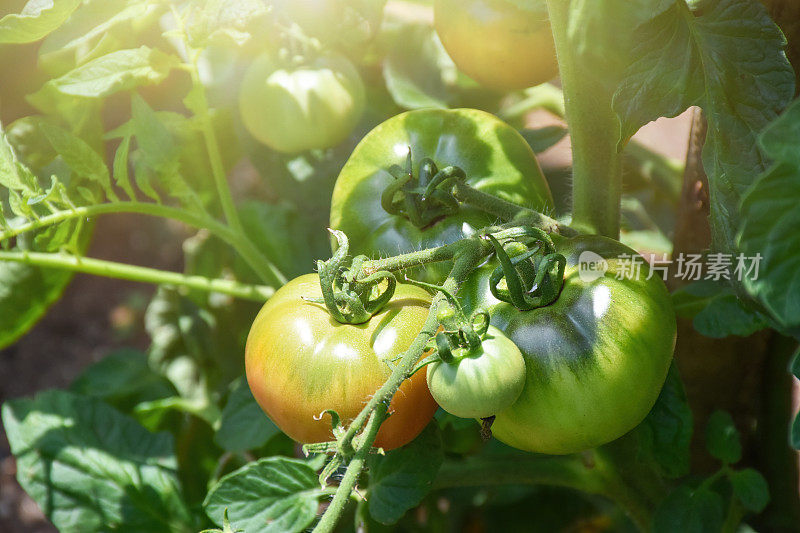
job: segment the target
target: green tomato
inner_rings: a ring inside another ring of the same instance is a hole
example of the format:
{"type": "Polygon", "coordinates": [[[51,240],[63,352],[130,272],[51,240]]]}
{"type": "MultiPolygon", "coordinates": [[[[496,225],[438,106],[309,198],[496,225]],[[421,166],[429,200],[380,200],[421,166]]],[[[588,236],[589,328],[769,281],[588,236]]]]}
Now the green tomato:
{"type": "Polygon", "coordinates": [[[582,236],[566,240],[555,236],[556,249],[567,258],[564,284],[558,299],[550,305],[522,312],[510,304],[496,300],[489,291],[489,276],[498,263],[494,260],[474,273],[459,293],[466,310],[482,309],[490,311],[492,324],[504,332],[521,350],[526,362],[526,383],[517,401],[509,408],[497,415],[492,428],[493,436],[510,445],[528,451],[552,454],[567,454],[598,446],[622,436],[641,422],[654,404],[664,383],[671,360],[676,336],[676,321],[669,294],[662,280],[656,275],[646,279],[650,271],[644,259],[631,249],[614,240],[596,236],[582,236]],[[633,275],[631,258],[637,258],[641,270],[638,276],[633,275]]]}
{"type": "MultiPolygon", "coordinates": [[[[531,148],[516,130],[491,114],[473,109],[440,110],[412,110],[391,118],[379,125],[366,135],[352,153],[337,179],[332,197],[330,227],[347,233],[352,253],[373,256],[394,255],[451,243],[497,222],[496,218],[470,206],[461,205],[457,213],[437,220],[425,227],[417,227],[406,217],[385,212],[381,204],[381,194],[396,179],[386,170],[393,164],[404,166],[409,148],[412,152],[414,172],[423,158],[431,158],[440,169],[452,165],[462,168],[467,175],[467,183],[480,190],[540,211],[552,210],[552,196],[531,148]]],[[[426,267],[426,278],[431,281],[439,281],[450,267],[440,264],[426,267]]]]}
{"type": "Polygon", "coordinates": [[[339,144],[348,137],[360,118],[364,108],[365,90],[358,72],[349,60],[342,56],[333,54],[320,56],[308,64],[295,67],[283,67],[269,54],[261,54],[248,68],[243,79],[239,96],[239,106],[242,120],[249,133],[259,141],[277,151],[288,153],[294,153],[306,150],[328,148],[339,144]]]}
{"type": "Polygon", "coordinates": [[[450,362],[438,361],[428,366],[427,381],[431,393],[438,404],[448,413],[464,418],[485,418],[503,411],[514,403],[522,391],[526,381],[525,362],[519,349],[502,331],[490,325],[481,345],[481,349],[476,353],[457,356],[450,362]]]}
{"type": "Polygon", "coordinates": [[[539,8],[523,9],[506,0],[434,0],[434,18],[436,31],[448,53],[460,70],[486,87],[504,91],[521,89],[543,83],[555,77],[558,72],[554,43],[548,18],[546,5],[542,2],[539,8]]]}
{"type": "MultiPolygon", "coordinates": [[[[299,442],[308,443],[332,440],[331,418],[323,412],[328,409],[336,410],[345,425],[356,416],[392,372],[389,363],[406,351],[422,328],[428,313],[431,298],[425,290],[406,284],[398,284],[392,300],[366,323],[356,325],[337,323],[323,305],[304,301],[302,297],[322,297],[317,274],[307,274],[294,279],[279,289],[257,315],[247,339],[245,362],[248,383],[257,402],[276,425],[290,437],[299,442]]],[[[386,449],[402,446],[417,436],[433,417],[437,407],[427,388],[424,371],[420,371],[403,383],[389,405],[391,415],[381,426],[375,444],[386,449]]]]}

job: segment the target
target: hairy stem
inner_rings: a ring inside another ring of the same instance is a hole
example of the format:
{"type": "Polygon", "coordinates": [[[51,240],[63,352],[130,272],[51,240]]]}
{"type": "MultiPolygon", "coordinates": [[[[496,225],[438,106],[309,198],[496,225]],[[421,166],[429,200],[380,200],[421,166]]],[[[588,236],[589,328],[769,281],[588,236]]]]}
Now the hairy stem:
{"type": "Polygon", "coordinates": [[[396,256],[375,260],[366,261],[362,267],[365,275],[369,275],[379,271],[396,271],[432,263],[452,260],[466,245],[467,240],[461,240],[454,243],[437,247],[425,249],[396,256]]]}
{"type": "MultiPolygon", "coordinates": [[[[429,340],[433,337],[438,327],[437,312],[440,303],[446,300],[441,292],[434,299],[423,327],[411,345],[404,353],[390,376],[351,423],[340,441],[344,446],[352,441],[367,421],[364,437],[355,447],[355,453],[329,507],[313,531],[317,533],[328,533],[333,531],[356,484],[380,425],[386,417],[386,408],[404,380],[412,373],[429,340]]],[[[451,274],[444,283],[445,290],[455,293],[459,285],[477,265],[485,254],[486,244],[478,240],[464,240],[465,246],[456,257],[451,274]]]]}
{"type": "Polygon", "coordinates": [[[193,275],[187,275],[150,268],[85,257],[81,257],[65,253],[49,253],[18,251],[0,251],[0,261],[11,261],[41,267],[60,269],[125,280],[157,284],[169,284],[204,291],[221,293],[258,302],[264,302],[274,294],[275,289],[271,287],[244,284],[230,280],[216,279],[193,275]]]}
{"type": "MultiPolygon", "coordinates": [[[[313,531],[333,531],[350,498],[351,494],[366,463],[370,450],[370,444],[358,448],[348,466],[347,470],[340,483],[328,508],[313,531]],[[352,487],[346,492],[341,490],[342,485],[352,487]]],[[[364,430],[365,440],[370,443],[374,442],[382,422],[385,418],[388,402],[378,404],[368,420],[364,430]]]]}
{"type": "Polygon", "coordinates": [[[234,248],[263,281],[269,284],[279,286],[286,282],[285,276],[266,258],[258,250],[249,239],[214,219],[202,214],[197,214],[180,208],[145,202],[119,202],[77,207],[56,212],[0,232],[0,242],[26,232],[45,228],[64,221],[80,218],[88,218],[104,214],[133,213],[177,220],[195,228],[204,228],[234,248]]]}
{"type": "Polygon", "coordinates": [[[548,233],[559,233],[567,236],[576,235],[576,231],[550,217],[532,209],[527,208],[478,190],[465,183],[457,183],[454,188],[456,198],[460,201],[478,208],[498,217],[505,222],[522,219],[548,233]]]}
{"type": "MultiPolygon", "coordinates": [[[[585,75],[590,66],[583,61],[570,33],[571,12],[575,9],[573,2],[566,0],[547,0],[549,15],[554,36],[561,80],[563,87],[566,117],[570,132],[573,161],[573,226],[582,231],[604,235],[615,239],[619,237],[621,184],[621,156],[617,149],[618,120],[612,108],[612,93],[598,84],[594,77],[585,75]]],[[[587,9],[593,8],[589,2],[587,9]]]]}

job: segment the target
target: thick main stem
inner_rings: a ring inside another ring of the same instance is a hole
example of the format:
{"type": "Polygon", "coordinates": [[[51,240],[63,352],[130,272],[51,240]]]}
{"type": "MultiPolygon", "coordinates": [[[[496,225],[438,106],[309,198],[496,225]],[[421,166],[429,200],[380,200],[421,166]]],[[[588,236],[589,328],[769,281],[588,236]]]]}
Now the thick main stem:
{"type": "Polygon", "coordinates": [[[187,275],[150,268],[85,257],[79,257],[71,254],[16,251],[0,251],[0,261],[16,262],[41,267],[58,269],[138,282],[176,285],[209,292],[215,292],[263,303],[274,294],[275,289],[271,287],[243,284],[230,280],[216,279],[193,275],[187,275]]]}
{"type": "MultiPolygon", "coordinates": [[[[612,108],[612,92],[598,83],[596,77],[586,75],[592,71],[592,66],[585,63],[571,34],[571,13],[574,9],[572,0],[547,0],[549,15],[554,37],[565,101],[566,118],[569,126],[573,160],[573,217],[572,226],[580,231],[608,236],[615,239],[619,237],[621,184],[621,154],[617,152],[618,120],[612,108]]],[[[586,3],[584,9],[592,9],[591,3],[586,3]]]]}

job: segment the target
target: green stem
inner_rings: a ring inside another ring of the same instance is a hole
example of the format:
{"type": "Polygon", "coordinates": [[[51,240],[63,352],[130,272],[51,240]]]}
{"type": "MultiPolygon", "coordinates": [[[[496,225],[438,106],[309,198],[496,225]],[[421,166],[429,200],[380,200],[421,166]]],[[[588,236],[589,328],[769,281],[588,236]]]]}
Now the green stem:
{"type": "MultiPolygon", "coordinates": [[[[599,234],[618,239],[620,224],[621,171],[621,155],[617,150],[618,119],[612,108],[612,93],[596,82],[596,77],[585,75],[592,68],[581,59],[579,48],[571,39],[569,27],[574,20],[570,15],[575,9],[574,2],[567,0],[547,0],[550,21],[554,36],[561,80],[564,94],[566,115],[571,139],[573,164],[573,226],[583,232],[599,234]]],[[[585,9],[592,9],[591,3],[587,3],[585,9]]]]}
{"type": "Polygon", "coordinates": [[[536,211],[505,200],[478,190],[465,183],[457,183],[454,188],[455,195],[458,200],[483,210],[505,221],[525,219],[527,223],[539,228],[548,233],[558,233],[567,236],[577,235],[576,231],[552,218],[536,211]]]}
{"type": "Polygon", "coordinates": [[[193,109],[200,120],[200,124],[220,202],[226,219],[231,228],[238,233],[243,234],[243,228],[238,215],[227,179],[216,134],[211,120],[205,88],[200,80],[197,62],[199,53],[195,53],[189,70],[194,90],[197,96],[197,109],[193,109]]]}
{"type": "Polygon", "coordinates": [[[169,284],[209,292],[215,292],[263,303],[274,294],[275,289],[271,287],[244,284],[230,280],[216,279],[193,275],[187,275],[150,268],[85,257],[81,257],[65,253],[50,253],[15,251],[0,251],[0,261],[8,261],[48,268],[54,268],[125,280],[157,284],[169,284]]]}
{"type": "Polygon", "coordinates": [[[199,119],[206,148],[213,176],[225,218],[232,229],[240,234],[245,235],[234,203],[222,160],[219,145],[209,112],[209,107],[205,88],[200,79],[198,65],[200,51],[192,49],[183,19],[175,6],[170,5],[171,12],[180,30],[184,47],[191,62],[182,65],[185,70],[189,72],[192,83],[192,90],[196,96],[196,100],[190,109],[199,119]]]}
{"type": "MultiPolygon", "coordinates": [[[[350,498],[351,494],[357,483],[361,473],[365,466],[370,450],[370,445],[359,447],[350,462],[338,488],[335,492],[332,501],[314,530],[316,532],[322,532],[333,531],[350,498]],[[350,489],[346,491],[340,488],[348,485],[350,489]]],[[[382,422],[386,417],[387,404],[381,402],[371,414],[364,431],[365,441],[370,443],[374,442],[382,422]]]]}
{"type": "MultiPolygon", "coordinates": [[[[434,335],[438,327],[437,312],[440,303],[445,301],[444,295],[440,292],[434,299],[422,329],[403,355],[387,380],[376,392],[364,408],[353,420],[339,442],[343,447],[352,442],[369,418],[363,439],[355,446],[355,453],[330,505],[314,530],[315,533],[329,533],[334,529],[355,486],[380,425],[386,417],[386,408],[404,380],[412,373],[428,342],[434,335]]],[[[478,264],[484,256],[487,245],[479,240],[470,239],[463,241],[464,247],[457,255],[450,275],[444,283],[445,290],[455,293],[459,285],[478,264]]]]}
{"type": "Polygon", "coordinates": [[[376,272],[383,271],[396,271],[414,267],[426,264],[451,260],[462,251],[465,247],[470,246],[467,239],[446,245],[425,249],[396,256],[381,259],[365,261],[362,266],[364,275],[370,275],[376,272]]]}
{"type": "Polygon", "coordinates": [[[29,231],[45,228],[64,221],[79,218],[88,218],[106,214],[133,213],[177,220],[196,228],[204,228],[234,248],[263,281],[271,285],[279,286],[284,284],[286,280],[282,273],[266,258],[258,250],[249,239],[225,225],[205,215],[193,213],[184,209],[158,204],[143,202],[118,202],[79,207],[59,211],[19,225],[0,233],[0,242],[29,231]]]}

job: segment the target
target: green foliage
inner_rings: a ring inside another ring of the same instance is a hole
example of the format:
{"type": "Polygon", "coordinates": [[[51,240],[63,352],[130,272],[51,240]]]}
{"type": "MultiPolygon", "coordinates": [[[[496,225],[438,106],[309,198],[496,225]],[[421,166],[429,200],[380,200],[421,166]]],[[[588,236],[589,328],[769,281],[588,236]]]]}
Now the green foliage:
{"type": "Polygon", "coordinates": [[[732,464],[737,462],[741,459],[742,449],[739,435],[730,414],[724,411],[715,411],[710,417],[707,423],[706,430],[706,445],[710,454],[725,464],[732,464]]]}
{"type": "Polygon", "coordinates": [[[708,280],[694,282],[672,294],[676,313],[680,316],[693,319],[694,328],[702,335],[713,338],[723,338],[731,335],[748,336],[769,326],[762,314],[747,307],[737,298],[732,288],[722,283],[708,280]]]}
{"type": "Polygon", "coordinates": [[[233,384],[227,401],[221,415],[220,424],[214,438],[216,443],[222,448],[230,452],[241,452],[258,448],[266,444],[269,439],[281,431],[266,417],[256,402],[244,378],[237,379],[233,384]]]}
{"type": "Polygon", "coordinates": [[[194,520],[181,498],[181,487],[175,476],[176,466],[172,436],[164,433],[151,434],[133,420],[98,400],[61,391],[46,391],[32,400],[14,400],[3,405],[2,418],[12,451],[18,460],[18,481],[40,506],[48,517],[62,532],[80,532],[106,531],[111,528],[127,531],[193,531],[194,520]]]}
{"type": "Polygon", "coordinates": [[[659,506],[654,516],[652,531],[659,533],[672,533],[678,531],[689,533],[701,533],[713,531],[720,531],[724,520],[723,499],[719,494],[703,486],[696,488],[688,486],[680,486],[667,496],[659,506]]]}
{"type": "Polygon", "coordinates": [[[689,4],[674,1],[667,9],[639,27],[633,61],[627,67],[625,79],[616,92],[613,105],[621,120],[620,137],[624,143],[642,125],[661,116],[676,116],[690,106],[698,105],[705,110],[708,121],[708,134],[703,154],[704,166],[714,193],[711,197],[711,221],[714,244],[719,251],[735,252],[735,235],[740,215],[739,204],[753,177],[766,169],[766,161],[756,142],[757,135],[791,99],[794,92],[794,75],[783,51],[785,39],[760,3],[747,0],[703,0],[689,4]]]}
{"type": "Polygon", "coordinates": [[[639,435],[639,454],[644,458],[652,459],[664,476],[670,478],[685,476],[689,471],[689,447],[691,439],[693,417],[687,401],[686,394],[674,363],[670,369],[666,382],[655,404],[646,418],[634,432],[639,435]]]}
{"type": "Polygon", "coordinates": [[[762,258],[758,278],[745,278],[744,284],[747,291],[755,297],[779,326],[796,337],[800,336],[800,299],[798,291],[786,288],[796,286],[800,280],[800,255],[797,251],[800,243],[795,229],[800,221],[800,213],[797,208],[797,195],[800,190],[800,159],[797,154],[796,140],[800,127],[800,99],[765,130],[759,140],[762,151],[776,162],[754,182],[744,195],[742,202],[742,215],[737,242],[744,253],[751,256],[760,254],[762,258]]]}
{"type": "MultiPolygon", "coordinates": [[[[580,123],[531,128],[527,121],[531,109],[565,117],[562,89],[547,84],[509,94],[490,91],[459,73],[430,24],[430,2],[394,2],[385,12],[383,0],[217,0],[164,2],[144,0],[30,0],[19,14],[0,13],[0,59],[30,49],[36,60],[4,75],[39,80],[28,95],[6,93],[13,83],[0,85],[3,117],[19,118],[0,128],[0,349],[11,345],[29,330],[61,296],[74,270],[160,284],[145,314],[148,350],[118,349],[84,370],[68,389],[5,402],[1,415],[22,486],[60,531],[196,531],[217,524],[223,533],[308,530],[330,504],[338,483],[323,487],[318,482],[327,454],[300,461],[296,445],[263,414],[242,376],[242,355],[251,321],[262,301],[288,279],[309,272],[330,253],[327,226],[334,179],[365,132],[405,109],[474,107],[502,116],[538,154],[585,126],[580,123]],[[243,71],[263,52],[290,61],[314,48],[346,56],[366,83],[366,111],[350,137],[334,148],[284,155],[257,144],[245,134],[235,103],[243,71]],[[103,215],[134,213],[178,221],[184,236],[182,274],[86,258],[93,232],[105,229],[103,215]]],[[[800,339],[798,208],[800,100],[779,116],[795,89],[782,34],[756,0],[571,0],[569,44],[593,90],[586,100],[613,95],[620,130],[593,133],[623,147],[622,241],[638,250],[669,252],[681,193],[682,164],[656,155],[629,138],[646,122],[700,105],[710,125],[703,160],[709,177],[713,250],[761,257],[759,276],[729,283],[698,281],[673,294],[674,308],[707,337],[747,336],[770,326],[800,339]]],[[[502,531],[604,530],[731,531],[746,513],[769,515],[771,481],[754,469],[746,433],[740,436],[729,413],[715,411],[705,428],[704,442],[720,469],[706,478],[689,469],[693,416],[674,364],[656,403],[640,425],[611,444],[569,456],[535,455],[481,440],[479,423],[442,413],[410,444],[382,455],[373,452],[338,515],[341,530],[353,526],[368,531],[449,531],[473,527],[502,531]]],[[[559,215],[569,215],[572,169],[546,169],[559,215]]],[[[508,0],[521,7],[543,13],[545,0],[508,0]]],[[[790,445],[800,450],[799,416],[789,430],[790,445]]],[[[449,149],[448,138],[436,130],[430,145],[449,149]]],[[[330,478],[345,487],[346,461],[330,478]]],[[[800,354],[788,369],[800,379],[800,354]]],[[[380,174],[386,161],[369,161],[380,174]]]]}
{"type": "Polygon", "coordinates": [[[57,2],[44,2],[32,0],[24,8],[20,14],[7,14],[0,19],[0,44],[11,43],[25,43],[39,40],[63,24],[77,8],[81,4],[81,0],[69,0],[57,2]]]}
{"type": "Polygon", "coordinates": [[[388,453],[384,456],[371,456],[369,461],[370,479],[370,493],[368,502],[369,512],[374,519],[383,524],[394,524],[410,509],[417,506],[429,491],[443,459],[441,436],[436,425],[432,423],[413,441],[408,445],[388,453]]]}
{"type": "Polygon", "coordinates": [[[222,524],[223,513],[226,508],[234,526],[242,528],[245,533],[274,532],[287,533],[304,531],[315,519],[320,498],[326,494],[325,490],[320,488],[316,472],[306,462],[279,457],[272,457],[253,462],[224,477],[211,488],[204,503],[205,512],[218,524],[222,524]]]}

